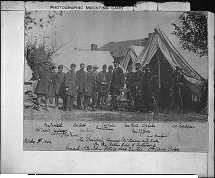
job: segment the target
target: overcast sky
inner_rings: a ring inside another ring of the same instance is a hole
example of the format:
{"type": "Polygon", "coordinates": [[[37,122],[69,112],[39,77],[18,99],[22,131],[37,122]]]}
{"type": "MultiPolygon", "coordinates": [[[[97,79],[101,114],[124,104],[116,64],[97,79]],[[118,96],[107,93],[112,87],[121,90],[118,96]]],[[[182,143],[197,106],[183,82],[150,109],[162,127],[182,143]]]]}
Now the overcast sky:
{"type": "MultiPolygon", "coordinates": [[[[71,41],[67,45],[62,48],[61,52],[68,56],[72,55],[72,51],[75,47],[82,49],[90,49],[90,44],[96,44],[100,47],[110,42],[115,41],[113,42],[121,41],[137,39],[142,39],[148,37],[148,33],[152,33],[158,24],[176,48],[181,54],[195,69],[198,72],[204,77],[208,76],[207,75],[207,59],[198,57],[196,54],[183,50],[180,46],[178,38],[171,34],[175,28],[171,24],[175,22],[179,24],[178,16],[183,12],[140,12],[129,11],[125,12],[107,11],[63,11],[63,15],[58,17],[55,21],[57,33],[61,35],[64,42],[71,41]]],[[[51,30],[54,32],[54,28],[51,30]]],[[[50,34],[53,35],[52,31],[50,34]]]]}

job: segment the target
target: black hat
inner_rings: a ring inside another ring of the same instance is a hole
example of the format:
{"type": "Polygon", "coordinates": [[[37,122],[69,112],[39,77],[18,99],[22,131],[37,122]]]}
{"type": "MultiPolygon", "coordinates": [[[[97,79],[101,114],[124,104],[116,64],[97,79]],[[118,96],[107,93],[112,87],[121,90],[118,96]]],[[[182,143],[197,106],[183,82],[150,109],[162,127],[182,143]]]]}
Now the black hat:
{"type": "Polygon", "coordinates": [[[87,68],[87,70],[92,69],[94,67],[92,65],[88,65],[87,68]]]}
{"type": "Polygon", "coordinates": [[[111,65],[107,68],[109,69],[113,69],[113,66],[111,65]]]}
{"type": "Polygon", "coordinates": [[[72,63],[70,67],[71,68],[72,67],[76,67],[76,64],[72,63]]]}
{"type": "Polygon", "coordinates": [[[83,63],[81,63],[80,66],[82,65],[86,65],[83,63]]]}
{"type": "Polygon", "coordinates": [[[120,63],[119,59],[115,58],[114,57],[114,62],[112,63],[116,63],[120,64],[120,63]]]}
{"type": "Polygon", "coordinates": [[[59,69],[63,69],[63,65],[59,65],[58,68],[59,69]]]}
{"type": "Polygon", "coordinates": [[[107,65],[105,64],[101,67],[103,68],[107,68],[107,65]]]}

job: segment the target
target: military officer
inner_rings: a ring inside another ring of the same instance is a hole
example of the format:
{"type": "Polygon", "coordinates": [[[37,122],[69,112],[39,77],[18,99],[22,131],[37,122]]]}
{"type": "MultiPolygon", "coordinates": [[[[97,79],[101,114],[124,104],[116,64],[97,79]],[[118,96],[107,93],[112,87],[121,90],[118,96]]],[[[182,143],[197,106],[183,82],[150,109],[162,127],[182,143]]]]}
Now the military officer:
{"type": "Polygon", "coordinates": [[[142,112],[144,108],[143,109],[144,104],[143,97],[143,83],[144,73],[141,69],[141,65],[140,63],[136,63],[135,65],[136,67],[136,71],[134,76],[135,76],[134,84],[135,86],[135,94],[134,101],[135,109],[138,111],[142,112]]]}
{"type": "Polygon", "coordinates": [[[71,111],[73,107],[75,95],[76,97],[78,93],[77,94],[77,89],[78,85],[77,85],[75,69],[76,65],[75,64],[71,64],[70,68],[72,69],[68,72],[67,72],[65,80],[66,94],[66,111],[71,111]]]}
{"type": "Polygon", "coordinates": [[[62,98],[63,102],[63,109],[66,109],[66,94],[65,85],[66,75],[63,71],[63,65],[59,65],[58,67],[58,71],[55,75],[55,81],[54,79],[55,87],[55,93],[56,97],[55,98],[55,102],[58,109],[58,102],[59,98],[62,98]]]}
{"type": "Polygon", "coordinates": [[[41,100],[43,96],[45,99],[45,110],[48,110],[47,106],[48,100],[47,95],[49,91],[49,83],[51,80],[51,73],[49,67],[49,62],[44,62],[44,63],[43,67],[40,68],[37,74],[37,77],[35,77],[39,80],[38,81],[37,85],[35,89],[35,94],[37,94],[38,98],[37,97],[38,106],[38,110],[40,110],[41,104],[41,100]]]}
{"type": "Polygon", "coordinates": [[[84,96],[85,94],[84,99],[84,110],[86,111],[87,108],[89,103],[90,98],[92,98],[92,110],[95,111],[96,111],[95,106],[96,102],[96,98],[95,87],[96,81],[94,76],[92,72],[92,65],[89,65],[87,66],[86,81],[85,89],[84,96]]]}
{"type": "Polygon", "coordinates": [[[136,73],[132,72],[132,68],[133,67],[129,66],[127,68],[128,71],[126,75],[126,80],[125,82],[127,90],[127,99],[131,100],[132,99],[134,98],[135,94],[135,87],[134,83],[135,79],[135,74],[136,73]]]}
{"type": "Polygon", "coordinates": [[[84,93],[84,89],[86,82],[86,72],[84,71],[85,65],[86,64],[82,63],[80,65],[80,70],[76,72],[76,81],[78,88],[77,104],[80,109],[83,109],[84,93]]]}
{"type": "Polygon", "coordinates": [[[98,97],[97,106],[100,106],[100,102],[101,104],[102,109],[104,107],[106,103],[105,103],[108,91],[108,73],[106,72],[107,66],[105,63],[102,68],[103,70],[100,72],[98,74],[96,78],[96,82],[98,87],[98,97]]]}

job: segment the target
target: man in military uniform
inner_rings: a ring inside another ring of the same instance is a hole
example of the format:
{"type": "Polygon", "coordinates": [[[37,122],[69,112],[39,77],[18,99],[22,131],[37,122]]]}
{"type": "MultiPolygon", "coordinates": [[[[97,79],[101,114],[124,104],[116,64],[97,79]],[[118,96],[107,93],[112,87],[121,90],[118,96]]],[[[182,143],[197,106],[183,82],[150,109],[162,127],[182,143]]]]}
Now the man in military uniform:
{"type": "Polygon", "coordinates": [[[66,75],[63,71],[63,65],[59,65],[58,67],[58,71],[55,75],[55,81],[54,79],[55,89],[55,96],[56,94],[55,101],[57,109],[59,104],[58,103],[59,98],[62,98],[63,102],[63,109],[66,109],[66,98],[65,83],[66,75]]]}
{"type": "Polygon", "coordinates": [[[108,74],[107,72],[108,76],[108,90],[105,103],[107,104],[108,102],[108,96],[110,92],[110,86],[113,74],[113,66],[111,65],[109,65],[108,70],[108,74]]]}
{"type": "Polygon", "coordinates": [[[133,67],[129,66],[127,68],[128,71],[126,75],[126,80],[125,82],[127,90],[127,99],[131,101],[131,99],[132,101],[135,95],[135,87],[134,83],[135,79],[135,74],[136,73],[132,72],[132,68],[133,67]]]}
{"type": "Polygon", "coordinates": [[[108,91],[108,73],[106,72],[107,66],[105,63],[102,68],[103,70],[97,74],[96,81],[98,89],[98,97],[97,106],[100,106],[101,104],[102,109],[105,105],[105,103],[108,91]]]}
{"type": "Polygon", "coordinates": [[[112,102],[113,110],[118,110],[117,96],[119,96],[121,91],[123,90],[125,80],[124,78],[123,71],[121,67],[119,67],[120,62],[118,60],[114,60],[114,67],[113,74],[110,86],[110,91],[112,102]]]}
{"type": "Polygon", "coordinates": [[[37,94],[38,98],[37,97],[38,106],[38,110],[40,110],[41,105],[41,101],[42,97],[45,98],[45,110],[48,110],[47,106],[48,100],[47,95],[49,91],[49,83],[51,80],[51,72],[49,68],[49,62],[44,62],[44,66],[40,68],[37,74],[38,75],[34,77],[38,80],[38,81],[37,85],[35,89],[35,94],[37,94]]]}
{"type": "Polygon", "coordinates": [[[135,76],[134,84],[135,88],[135,95],[134,100],[135,110],[140,111],[140,112],[143,111],[144,107],[143,94],[143,83],[144,73],[141,69],[141,65],[140,63],[136,63],[135,65],[136,67],[136,71],[134,76],[135,76]]]}
{"type": "Polygon", "coordinates": [[[49,99],[50,106],[52,105],[53,108],[54,106],[55,91],[55,86],[54,82],[55,78],[56,71],[55,73],[56,66],[53,65],[49,67],[51,74],[50,80],[51,79],[49,82],[49,91],[47,95],[47,96],[49,99]]]}
{"type": "Polygon", "coordinates": [[[144,69],[143,86],[143,95],[144,107],[146,110],[147,111],[152,111],[153,109],[154,104],[157,104],[157,101],[155,99],[155,93],[153,85],[153,75],[151,71],[151,68],[149,64],[145,64],[147,65],[142,69],[144,69]]]}
{"type": "Polygon", "coordinates": [[[76,81],[78,88],[77,104],[80,109],[83,109],[84,93],[84,87],[86,83],[86,82],[85,78],[86,79],[85,75],[86,77],[86,72],[84,71],[85,65],[86,64],[81,63],[80,66],[80,70],[76,72],[76,81]]]}
{"type": "Polygon", "coordinates": [[[177,107],[178,111],[179,114],[182,111],[184,111],[184,104],[185,104],[184,102],[185,98],[184,100],[185,94],[185,80],[186,80],[183,74],[182,73],[182,69],[178,66],[176,66],[176,69],[173,75],[173,84],[172,86],[173,96],[172,98],[173,100],[171,104],[171,109],[174,109],[172,108],[177,107]]]}
{"type": "Polygon", "coordinates": [[[66,96],[66,111],[71,111],[73,107],[75,95],[76,97],[78,93],[77,91],[78,85],[77,85],[75,69],[76,65],[75,64],[71,64],[70,68],[72,69],[68,72],[67,72],[65,80],[66,96]]]}
{"type": "Polygon", "coordinates": [[[86,80],[84,98],[84,110],[86,111],[87,108],[91,97],[92,99],[92,110],[95,111],[96,111],[95,107],[96,103],[96,98],[95,87],[96,81],[94,76],[92,72],[92,66],[90,65],[87,66],[86,80]]]}
{"type": "MultiPolygon", "coordinates": [[[[96,101],[92,101],[92,102],[97,104],[96,105],[95,107],[97,107],[98,91],[97,83],[95,82],[95,90],[94,88],[95,94],[95,98],[91,99],[96,101]]],[[[96,81],[96,77],[98,73],[97,71],[99,67],[96,65],[94,65],[93,68],[92,73],[95,79],[95,81],[96,81]]]]}

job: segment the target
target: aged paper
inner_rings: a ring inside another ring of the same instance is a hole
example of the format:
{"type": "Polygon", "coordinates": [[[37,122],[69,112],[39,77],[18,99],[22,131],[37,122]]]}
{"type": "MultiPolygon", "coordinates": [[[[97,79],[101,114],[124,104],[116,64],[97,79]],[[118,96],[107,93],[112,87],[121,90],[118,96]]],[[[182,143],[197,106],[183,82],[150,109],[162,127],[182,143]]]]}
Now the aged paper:
{"type": "MultiPolygon", "coordinates": [[[[27,165],[14,168],[12,172],[31,173],[38,173],[38,169],[43,173],[50,173],[54,171],[60,172],[64,166],[63,172],[74,173],[153,173],[156,166],[156,172],[163,173],[195,173],[203,176],[207,174],[207,158],[209,146],[209,129],[211,129],[207,115],[196,116],[191,114],[185,115],[166,115],[162,113],[138,114],[135,115],[126,111],[121,112],[101,110],[84,112],[77,110],[73,112],[65,112],[61,110],[57,111],[51,108],[49,112],[26,108],[25,102],[21,95],[19,99],[14,108],[18,105],[22,106],[20,113],[22,125],[15,125],[11,122],[12,128],[23,131],[22,138],[18,138],[15,142],[7,142],[4,148],[11,147],[17,142],[23,143],[17,147],[22,153],[22,161],[28,160],[33,153],[36,159],[35,163],[40,163],[40,165],[27,165]],[[63,163],[56,170],[52,170],[56,160],[63,163]],[[91,160],[94,168],[88,169],[88,164],[83,163],[83,159],[85,163],[91,160]],[[72,168],[65,165],[72,160],[76,166],[72,168]],[[49,162],[51,167],[43,167],[41,162],[45,164],[49,162]],[[177,158],[180,158],[180,169],[175,167],[178,163],[177,158]],[[143,160],[152,160],[150,166],[143,160]],[[163,160],[174,160],[170,163],[163,160]],[[176,153],[161,153],[162,152],[178,152],[176,153]],[[202,162],[196,166],[195,162],[202,162]],[[112,159],[113,155],[115,159],[114,164],[112,159]],[[149,153],[150,151],[159,153],[149,153]],[[116,167],[119,164],[123,166],[116,167]],[[42,155],[43,159],[39,159],[42,155]],[[139,159],[139,163],[135,162],[139,159]]],[[[76,54],[78,51],[93,53],[88,45],[83,48],[82,42],[98,44],[99,47],[109,42],[102,39],[105,34],[107,39],[114,35],[111,29],[112,34],[108,34],[108,28],[113,27],[110,22],[110,27],[106,26],[102,29],[107,33],[102,34],[98,33],[100,40],[96,41],[89,29],[93,26],[90,20],[91,12],[82,11],[72,12],[67,9],[62,11],[64,15],[72,14],[71,18],[76,16],[81,19],[88,19],[84,22],[92,25],[87,26],[79,20],[68,22],[59,21],[62,25],[70,27],[76,25],[76,30],[83,36],[73,35],[73,42],[69,44],[70,48],[63,50],[63,55],[55,60],[62,59],[67,50],[69,55],[63,59],[68,59],[70,54],[76,54]],[[88,36],[95,40],[83,41],[88,36]],[[79,41],[77,45],[74,41],[79,41]],[[76,49],[74,52],[70,49],[76,49]]],[[[103,26],[102,15],[105,13],[107,24],[109,15],[116,20],[117,16],[113,11],[114,7],[109,10],[98,12],[94,15],[95,21],[101,19],[100,26],[103,26]]],[[[129,31],[122,35],[118,29],[122,28],[118,20],[119,27],[115,31],[116,35],[115,42],[132,39],[137,37],[129,31]]],[[[125,24],[126,30],[132,24],[132,20],[125,20],[133,16],[128,12],[115,8],[119,16],[124,13],[125,24]]],[[[13,30],[20,31],[24,31],[24,12],[14,12],[17,18],[20,13],[21,26],[17,24],[13,30]]],[[[6,61],[5,68],[13,66],[17,68],[20,63],[17,59],[13,61],[17,53],[10,53],[15,55],[10,62],[6,61]]],[[[68,62],[62,63],[65,67],[69,68],[71,63],[75,61],[77,70],[79,70],[79,66],[82,61],[76,61],[72,57],[68,62]]],[[[11,128],[3,128],[3,134],[7,133],[11,139],[15,137],[12,135],[18,133],[10,132],[11,128]]],[[[149,13],[142,12],[143,22],[147,24],[147,18],[154,16],[149,13]]],[[[100,72],[104,63],[111,65],[112,61],[106,58],[106,61],[98,63],[100,72]]],[[[20,35],[22,40],[17,40],[23,50],[20,55],[24,56],[23,51],[25,42],[20,35]]],[[[199,70],[202,75],[208,76],[208,68],[206,64],[204,70],[199,70]]],[[[9,172],[9,166],[7,161],[3,160],[5,164],[5,172],[9,172]]],[[[11,40],[18,37],[18,33],[11,32],[14,36],[9,35],[11,40]]],[[[5,108],[6,113],[12,114],[13,110],[5,108]]],[[[175,13],[165,13],[166,17],[175,15],[175,13]]],[[[124,102],[119,103],[120,108],[126,107],[124,102]]],[[[199,63],[195,68],[197,71],[203,64],[199,63]]],[[[86,66],[93,63],[84,59],[86,66]]],[[[149,26],[155,26],[152,22],[159,24],[152,19],[149,26]]],[[[7,153],[5,158],[9,159],[12,154],[7,153]]],[[[147,37],[150,31],[146,30],[147,32],[142,37],[147,37]]],[[[17,80],[17,85],[23,91],[23,85],[19,85],[17,80]]],[[[18,157],[13,157],[15,162],[21,159],[18,157]]],[[[159,28],[165,28],[160,21],[159,28]]],[[[133,22],[137,21],[139,15],[133,14],[137,17],[133,22]]],[[[35,8],[30,8],[30,12],[34,12],[35,8]]],[[[49,9],[52,4],[44,7],[49,9]]],[[[164,24],[169,24],[166,18],[164,24]]],[[[98,23],[94,23],[95,30],[98,23]]],[[[66,42],[71,37],[67,36],[66,42]]],[[[160,17],[164,14],[160,12],[160,17]]],[[[23,60],[23,56],[19,59],[23,60]]],[[[19,72],[23,73],[23,69],[19,72]]]]}

